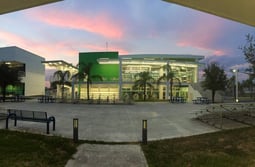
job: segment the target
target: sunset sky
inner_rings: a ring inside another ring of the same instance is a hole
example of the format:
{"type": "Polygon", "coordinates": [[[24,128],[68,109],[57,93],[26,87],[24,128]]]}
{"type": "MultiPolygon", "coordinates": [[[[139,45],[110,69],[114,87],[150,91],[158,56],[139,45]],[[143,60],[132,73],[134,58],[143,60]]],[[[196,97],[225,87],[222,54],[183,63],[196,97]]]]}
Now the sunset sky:
{"type": "Polygon", "coordinates": [[[254,27],[249,26],[173,4],[164,2],[160,0],[64,0],[64,1],[2,15],[0,15],[0,47],[13,46],[17,46],[46,58],[46,60],[57,60],[61,59],[76,65],[78,61],[78,52],[105,51],[117,51],[121,54],[161,53],[162,54],[183,54],[204,55],[206,58],[206,62],[214,60],[218,62],[228,70],[235,67],[242,68],[247,66],[241,51],[239,47],[245,44],[245,35],[249,33],[254,35],[254,27]]]}

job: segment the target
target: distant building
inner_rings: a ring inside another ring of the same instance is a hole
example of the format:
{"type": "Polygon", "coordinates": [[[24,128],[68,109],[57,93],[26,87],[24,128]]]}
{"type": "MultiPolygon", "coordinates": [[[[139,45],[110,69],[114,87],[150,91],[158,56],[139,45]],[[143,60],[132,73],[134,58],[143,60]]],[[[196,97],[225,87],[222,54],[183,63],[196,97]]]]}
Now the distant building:
{"type": "MultiPolygon", "coordinates": [[[[132,88],[136,79],[134,75],[147,70],[155,80],[153,90],[148,90],[148,97],[155,99],[169,99],[169,88],[167,88],[167,81],[162,81],[157,85],[157,81],[166,71],[162,66],[169,64],[174,75],[173,92],[172,91],[173,96],[181,96],[188,100],[192,100],[192,94],[189,89],[189,86],[193,83],[198,82],[198,72],[200,64],[200,60],[204,59],[204,56],[186,55],[162,54],[146,54],[118,55],[118,52],[87,52],[83,53],[79,53],[79,63],[94,63],[91,71],[91,75],[101,75],[104,81],[99,81],[97,80],[93,81],[90,87],[90,98],[99,99],[119,99],[125,97],[133,98],[135,99],[142,98],[142,90],[135,90],[132,88]]],[[[87,99],[87,93],[86,81],[77,83],[76,82],[74,90],[80,94],[80,98],[87,99]]]]}
{"type": "MultiPolygon", "coordinates": [[[[48,72],[47,76],[48,74],[49,76],[49,80],[46,81],[50,84],[54,81],[54,76],[53,78],[54,72],[61,70],[59,71],[69,71],[71,76],[71,77],[78,72],[78,68],[74,66],[70,63],[66,62],[62,60],[53,60],[51,61],[42,61],[43,64],[45,64],[47,69],[49,70],[49,69],[53,71],[53,75],[52,73],[50,76],[48,72]]],[[[59,86],[58,84],[56,89],[52,87],[51,88],[51,84],[50,87],[46,93],[46,95],[51,95],[55,97],[60,98],[62,94],[61,88],[62,89],[60,85],[59,86]]],[[[73,87],[67,86],[69,85],[64,85],[64,97],[71,98],[72,94],[72,92],[74,92],[75,91],[71,89],[75,87],[73,87]]],[[[71,83],[71,79],[70,77],[70,81],[71,83]]]]}
{"type": "Polygon", "coordinates": [[[22,77],[21,84],[17,85],[9,85],[7,88],[7,95],[20,95],[29,96],[40,95],[44,94],[45,90],[45,68],[43,64],[41,62],[45,60],[44,58],[25,50],[17,47],[15,46],[11,46],[13,47],[6,47],[0,48],[0,63],[7,63],[12,67],[19,68],[19,72],[21,77],[22,77]]]}
{"type": "MultiPolygon", "coordinates": [[[[154,89],[148,89],[146,97],[153,99],[169,99],[170,92],[169,88],[171,84],[165,80],[161,80],[161,82],[157,82],[159,78],[168,72],[163,67],[167,64],[171,66],[171,70],[174,74],[172,95],[176,97],[182,97],[190,101],[197,95],[191,85],[198,82],[198,74],[200,62],[205,56],[191,55],[159,54],[143,54],[119,55],[118,52],[81,52],[79,55],[79,60],[78,64],[85,64],[92,63],[91,76],[97,75],[102,77],[103,80],[96,80],[92,79],[92,83],[90,83],[90,99],[121,99],[125,98],[142,99],[143,94],[143,90],[133,88],[134,82],[137,80],[136,75],[141,72],[148,71],[154,79],[153,85],[154,89]]],[[[7,87],[7,94],[12,95],[16,95],[16,94],[28,96],[39,95],[45,94],[45,65],[52,67],[57,70],[68,71],[73,75],[77,73],[80,69],[62,60],[45,61],[45,59],[39,56],[20,48],[13,46],[15,47],[10,47],[0,48],[0,63],[7,63],[11,66],[21,69],[19,72],[22,77],[22,83],[18,85],[11,85],[7,87]]],[[[87,80],[74,80],[73,78],[71,87],[66,85],[64,89],[66,98],[76,98],[87,99],[87,80]]],[[[52,92],[56,97],[60,97],[61,88],[59,86],[52,92]]]]}

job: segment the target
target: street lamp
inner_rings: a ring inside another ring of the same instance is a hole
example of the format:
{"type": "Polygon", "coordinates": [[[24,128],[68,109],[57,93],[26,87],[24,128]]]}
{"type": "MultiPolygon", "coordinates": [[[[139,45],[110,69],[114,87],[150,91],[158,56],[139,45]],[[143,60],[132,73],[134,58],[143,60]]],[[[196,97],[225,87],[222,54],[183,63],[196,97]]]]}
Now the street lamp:
{"type": "Polygon", "coordinates": [[[235,102],[239,103],[237,102],[239,102],[238,97],[238,69],[232,69],[232,71],[235,75],[235,102]]]}

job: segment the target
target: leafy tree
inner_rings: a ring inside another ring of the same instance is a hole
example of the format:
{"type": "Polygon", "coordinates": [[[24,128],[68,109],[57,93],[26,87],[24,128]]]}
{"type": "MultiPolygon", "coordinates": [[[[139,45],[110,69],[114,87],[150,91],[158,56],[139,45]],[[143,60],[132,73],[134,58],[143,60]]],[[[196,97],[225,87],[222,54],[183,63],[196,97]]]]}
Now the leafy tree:
{"type": "Polygon", "coordinates": [[[89,63],[85,64],[86,63],[81,63],[78,65],[79,69],[78,73],[75,74],[71,77],[76,79],[79,80],[79,88],[80,86],[80,81],[84,81],[85,79],[87,80],[86,84],[87,88],[87,99],[90,100],[90,85],[92,84],[92,80],[95,79],[99,79],[100,81],[104,80],[102,78],[102,76],[98,75],[91,75],[91,71],[93,66],[93,63],[89,63]]]}
{"type": "Polygon", "coordinates": [[[246,44],[242,47],[239,48],[242,50],[242,51],[245,57],[246,61],[250,63],[251,65],[252,63],[252,69],[254,73],[255,59],[255,40],[253,36],[249,34],[247,35],[246,36],[246,44]]]}
{"type": "Polygon", "coordinates": [[[202,81],[202,86],[206,91],[206,89],[211,90],[212,94],[212,101],[214,104],[214,99],[216,91],[221,90],[225,91],[224,90],[226,89],[227,81],[227,77],[225,73],[223,68],[219,66],[216,62],[212,62],[212,63],[207,65],[207,67],[203,70],[204,72],[203,76],[205,77],[204,81],[202,81]]]}
{"type": "Polygon", "coordinates": [[[145,72],[141,72],[135,75],[135,78],[139,77],[138,78],[135,82],[133,88],[134,89],[142,88],[143,90],[143,98],[145,99],[143,99],[145,102],[146,98],[146,93],[147,85],[149,88],[153,88],[153,84],[151,83],[155,80],[153,78],[148,71],[143,71],[145,72]]]}
{"type": "Polygon", "coordinates": [[[167,96],[168,98],[169,83],[170,85],[170,100],[172,100],[173,94],[173,86],[174,80],[177,80],[180,88],[181,83],[179,79],[180,78],[175,77],[175,75],[171,68],[170,64],[168,63],[162,67],[165,71],[166,69],[166,73],[165,73],[161,76],[159,78],[157,82],[158,84],[162,81],[160,80],[166,80],[167,82],[167,96]]]}
{"type": "MultiPolygon", "coordinates": [[[[249,88],[251,91],[253,88],[253,81],[255,78],[255,39],[253,35],[249,34],[247,34],[246,37],[246,42],[244,46],[240,47],[244,55],[246,60],[250,65],[245,71],[245,73],[249,75],[249,77],[244,86],[249,88]]],[[[252,98],[252,93],[251,96],[252,98]]]]}
{"type": "Polygon", "coordinates": [[[249,74],[249,78],[245,80],[244,79],[240,85],[240,87],[243,92],[243,94],[244,92],[245,94],[244,89],[247,89],[249,92],[250,98],[252,99],[254,95],[253,96],[254,88],[254,84],[253,80],[254,82],[254,77],[251,77],[249,74]]]}
{"type": "Polygon", "coordinates": [[[245,73],[249,75],[249,79],[251,79],[251,80],[255,78],[255,41],[254,37],[251,34],[247,34],[246,37],[246,44],[243,46],[239,48],[242,50],[242,51],[245,57],[245,60],[250,64],[249,68],[247,68],[245,73]]]}
{"type": "Polygon", "coordinates": [[[243,94],[245,94],[245,89],[249,90],[249,93],[251,100],[253,95],[252,93],[253,91],[253,80],[249,78],[245,80],[244,80],[241,82],[239,87],[243,94]]]}
{"type": "Polygon", "coordinates": [[[10,67],[8,64],[4,63],[3,63],[1,64],[0,65],[0,86],[2,90],[3,101],[5,101],[6,97],[6,89],[8,85],[16,85],[20,83],[21,83],[21,76],[20,78],[18,69],[10,67]]]}
{"type": "Polygon", "coordinates": [[[59,70],[55,72],[54,73],[53,75],[54,81],[51,83],[53,88],[54,87],[57,85],[60,85],[61,87],[61,97],[63,101],[64,95],[64,87],[65,85],[70,86],[71,86],[70,77],[70,71],[63,71],[59,70]]]}

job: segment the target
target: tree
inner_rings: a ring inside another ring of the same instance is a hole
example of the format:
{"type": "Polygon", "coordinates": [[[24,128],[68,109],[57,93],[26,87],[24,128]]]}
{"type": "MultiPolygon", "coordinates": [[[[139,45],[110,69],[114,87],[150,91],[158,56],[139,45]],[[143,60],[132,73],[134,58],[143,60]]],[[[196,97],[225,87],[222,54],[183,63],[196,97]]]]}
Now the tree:
{"type": "Polygon", "coordinates": [[[147,85],[149,88],[153,88],[153,84],[151,83],[155,80],[153,78],[148,71],[143,71],[145,72],[141,72],[135,75],[135,78],[139,77],[138,78],[135,82],[133,88],[134,89],[142,88],[143,90],[143,99],[145,102],[146,98],[146,93],[147,85]]]}
{"type": "Polygon", "coordinates": [[[251,100],[254,96],[253,91],[254,93],[254,77],[251,77],[249,74],[249,78],[245,80],[244,79],[240,85],[240,89],[244,92],[241,92],[245,94],[245,90],[248,90],[251,100]]]}
{"type": "Polygon", "coordinates": [[[216,62],[212,62],[212,63],[207,65],[207,67],[203,70],[204,72],[203,76],[205,77],[204,81],[202,81],[202,86],[206,91],[206,89],[211,90],[212,94],[212,101],[214,104],[214,99],[216,91],[221,90],[225,91],[224,90],[226,89],[227,81],[227,77],[225,73],[223,68],[219,66],[216,62]]]}
{"type": "Polygon", "coordinates": [[[252,69],[254,73],[255,59],[255,40],[253,36],[249,34],[247,34],[246,37],[246,44],[242,47],[239,48],[242,50],[242,51],[244,55],[247,62],[251,64],[252,64],[252,69]]]}
{"type": "Polygon", "coordinates": [[[167,82],[166,89],[167,87],[167,96],[168,98],[169,83],[170,85],[170,100],[172,100],[173,94],[173,83],[175,78],[178,82],[179,86],[179,88],[181,84],[179,78],[176,78],[174,72],[173,72],[169,63],[168,63],[162,67],[165,71],[166,69],[166,73],[165,73],[160,77],[159,78],[157,83],[159,84],[161,81],[162,80],[166,80],[167,82]]]}
{"type": "Polygon", "coordinates": [[[92,75],[91,73],[93,65],[93,63],[80,63],[79,65],[78,63],[79,71],[77,73],[72,76],[72,78],[76,78],[75,79],[79,80],[79,88],[80,86],[80,81],[84,81],[85,79],[87,80],[86,84],[87,88],[87,100],[90,100],[90,85],[92,84],[92,80],[95,79],[99,79],[100,81],[104,80],[102,78],[102,76],[98,75],[92,75]]]}
{"type": "Polygon", "coordinates": [[[54,80],[51,84],[52,84],[52,87],[55,87],[55,85],[60,85],[61,87],[61,98],[63,101],[64,95],[64,91],[65,85],[70,86],[71,86],[70,77],[70,71],[63,71],[59,70],[55,72],[54,72],[53,76],[54,80]]]}
{"type": "MultiPolygon", "coordinates": [[[[246,61],[250,64],[249,68],[245,69],[245,73],[249,75],[249,77],[247,83],[248,85],[249,83],[249,87],[253,89],[253,82],[255,78],[255,41],[254,37],[250,34],[247,34],[246,37],[246,44],[243,46],[239,48],[242,50],[242,51],[245,57],[246,61]]],[[[252,94],[251,95],[252,97],[252,94]]]]}
{"type": "Polygon", "coordinates": [[[0,65],[0,86],[2,90],[3,101],[5,101],[6,95],[6,87],[9,85],[16,85],[20,83],[21,83],[21,76],[20,78],[18,69],[10,67],[8,64],[4,63],[3,63],[1,64],[0,65]]]}

